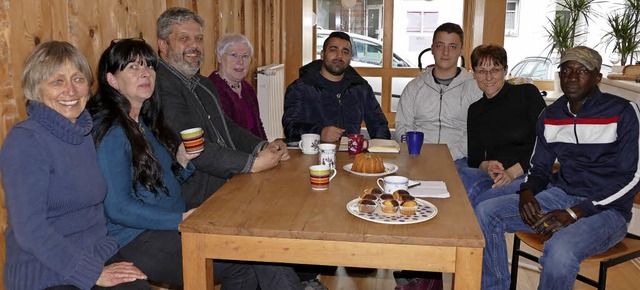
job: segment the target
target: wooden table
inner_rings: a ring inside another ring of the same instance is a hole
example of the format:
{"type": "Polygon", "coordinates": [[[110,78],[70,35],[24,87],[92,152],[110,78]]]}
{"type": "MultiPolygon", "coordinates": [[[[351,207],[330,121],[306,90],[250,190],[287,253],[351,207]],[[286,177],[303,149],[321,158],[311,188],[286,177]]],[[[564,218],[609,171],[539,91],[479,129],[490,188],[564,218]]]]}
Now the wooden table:
{"type": "Polygon", "coordinates": [[[376,177],[365,177],[353,175],[341,168],[354,160],[345,152],[337,152],[338,172],[327,191],[312,191],[309,184],[308,167],[318,162],[318,155],[304,155],[298,150],[290,150],[291,159],[266,172],[236,175],[179,226],[182,236],[185,289],[213,289],[212,259],[276,262],[447,272],[454,272],[454,289],[480,289],[482,259],[484,239],[446,145],[425,145],[420,155],[409,155],[405,144],[399,154],[380,154],[386,162],[396,164],[399,168],[395,174],[405,176],[415,180],[444,180],[452,197],[445,199],[427,199],[438,208],[437,216],[425,222],[407,225],[392,225],[375,223],[355,217],[346,210],[346,203],[360,195],[364,188],[376,186],[376,177]]]}

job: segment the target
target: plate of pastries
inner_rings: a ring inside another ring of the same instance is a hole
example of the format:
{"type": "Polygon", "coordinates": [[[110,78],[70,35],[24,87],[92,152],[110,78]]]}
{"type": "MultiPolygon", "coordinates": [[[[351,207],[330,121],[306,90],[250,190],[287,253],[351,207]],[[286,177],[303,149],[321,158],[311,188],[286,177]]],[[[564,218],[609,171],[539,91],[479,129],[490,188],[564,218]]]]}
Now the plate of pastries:
{"type": "Polygon", "coordinates": [[[399,169],[395,164],[384,162],[381,157],[373,154],[367,153],[360,153],[356,155],[353,163],[346,164],[343,169],[353,174],[363,176],[382,176],[394,173],[399,169]]]}
{"type": "Polygon", "coordinates": [[[391,194],[385,194],[378,186],[373,188],[365,189],[363,193],[357,198],[348,202],[346,206],[348,212],[357,217],[368,221],[385,224],[410,224],[423,222],[431,219],[437,215],[438,211],[436,206],[429,202],[412,196],[407,190],[398,190],[391,194]]]}

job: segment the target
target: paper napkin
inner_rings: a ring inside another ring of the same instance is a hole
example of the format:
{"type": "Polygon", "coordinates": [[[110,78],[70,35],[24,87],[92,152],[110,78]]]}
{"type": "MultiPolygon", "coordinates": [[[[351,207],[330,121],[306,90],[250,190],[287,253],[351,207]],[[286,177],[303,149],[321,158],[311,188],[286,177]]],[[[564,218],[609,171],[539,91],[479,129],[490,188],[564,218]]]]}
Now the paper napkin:
{"type": "Polygon", "coordinates": [[[409,193],[416,197],[441,198],[447,198],[451,196],[447,189],[444,181],[422,181],[416,180],[416,182],[420,182],[420,185],[408,189],[409,193]]]}

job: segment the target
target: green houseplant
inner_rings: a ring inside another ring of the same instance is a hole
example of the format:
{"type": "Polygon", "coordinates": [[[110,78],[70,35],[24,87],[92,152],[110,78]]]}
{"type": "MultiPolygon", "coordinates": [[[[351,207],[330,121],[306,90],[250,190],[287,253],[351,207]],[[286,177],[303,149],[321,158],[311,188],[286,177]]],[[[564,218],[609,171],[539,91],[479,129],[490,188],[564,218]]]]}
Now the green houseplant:
{"type": "Polygon", "coordinates": [[[607,47],[613,43],[613,52],[620,54],[621,65],[624,66],[629,60],[629,64],[633,64],[633,54],[640,46],[640,38],[638,35],[638,26],[640,23],[640,0],[626,0],[622,9],[620,9],[611,14],[607,15],[607,23],[610,29],[605,35],[603,42],[607,43],[607,47]]]}
{"type": "Polygon", "coordinates": [[[562,0],[557,3],[560,9],[556,10],[554,20],[547,18],[550,27],[544,27],[550,44],[545,48],[549,50],[549,56],[557,55],[568,49],[580,44],[575,42],[585,34],[590,20],[599,15],[592,9],[592,4],[599,2],[595,0],[562,0]]]}

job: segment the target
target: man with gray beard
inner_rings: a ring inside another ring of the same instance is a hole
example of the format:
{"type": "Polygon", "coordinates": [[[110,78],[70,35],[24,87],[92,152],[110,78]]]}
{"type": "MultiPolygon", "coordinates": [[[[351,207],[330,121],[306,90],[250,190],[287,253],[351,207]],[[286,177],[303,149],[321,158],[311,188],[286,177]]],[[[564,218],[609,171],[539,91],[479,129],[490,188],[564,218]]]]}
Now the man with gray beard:
{"type": "Polygon", "coordinates": [[[158,47],[160,58],[157,71],[157,86],[166,120],[170,128],[178,135],[180,131],[200,126],[204,131],[205,149],[198,158],[192,160],[197,170],[181,187],[188,209],[196,207],[203,202],[236,173],[258,172],[272,168],[282,161],[290,158],[284,141],[278,140],[270,143],[262,140],[229,119],[222,109],[218,99],[218,94],[212,82],[198,72],[203,62],[204,36],[203,28],[204,22],[202,18],[186,8],[174,7],[167,10],[158,18],[157,25],[158,47]]]}
{"type": "Polygon", "coordinates": [[[286,137],[292,139],[300,139],[301,134],[308,133],[320,134],[322,142],[336,142],[343,136],[360,133],[361,123],[365,122],[370,138],[390,139],[390,133],[387,120],[383,113],[370,85],[350,65],[352,54],[352,43],[349,35],[343,32],[336,31],[331,33],[324,43],[321,58],[302,67],[299,72],[300,78],[287,87],[284,104],[284,113],[282,121],[286,137]]]}

